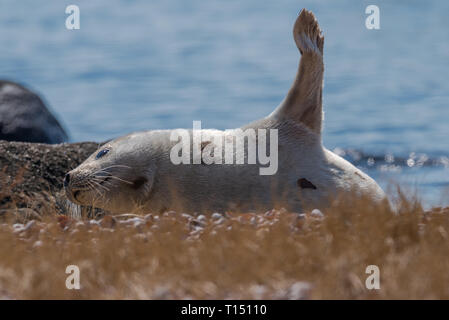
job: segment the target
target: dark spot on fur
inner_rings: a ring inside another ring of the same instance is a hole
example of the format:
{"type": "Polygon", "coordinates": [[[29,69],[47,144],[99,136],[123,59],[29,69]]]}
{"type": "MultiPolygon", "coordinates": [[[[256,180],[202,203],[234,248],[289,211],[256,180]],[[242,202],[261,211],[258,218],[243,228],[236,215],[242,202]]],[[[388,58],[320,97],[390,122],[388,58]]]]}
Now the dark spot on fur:
{"type": "Polygon", "coordinates": [[[148,181],[147,178],[143,177],[140,177],[138,178],[133,181],[132,188],[134,189],[138,189],[142,186],[148,181]]]}
{"type": "Polygon", "coordinates": [[[317,187],[311,183],[311,182],[304,178],[300,178],[297,182],[297,185],[303,189],[317,189],[317,187]]]}

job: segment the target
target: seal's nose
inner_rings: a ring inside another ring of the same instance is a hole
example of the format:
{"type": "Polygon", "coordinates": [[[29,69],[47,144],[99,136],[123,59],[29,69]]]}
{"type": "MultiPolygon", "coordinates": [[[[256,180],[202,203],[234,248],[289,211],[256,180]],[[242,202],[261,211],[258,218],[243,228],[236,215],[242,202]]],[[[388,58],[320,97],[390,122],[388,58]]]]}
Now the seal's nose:
{"type": "Polygon", "coordinates": [[[67,187],[69,185],[70,179],[70,175],[68,172],[65,176],[64,181],[63,179],[63,183],[64,187],[67,187]]]}

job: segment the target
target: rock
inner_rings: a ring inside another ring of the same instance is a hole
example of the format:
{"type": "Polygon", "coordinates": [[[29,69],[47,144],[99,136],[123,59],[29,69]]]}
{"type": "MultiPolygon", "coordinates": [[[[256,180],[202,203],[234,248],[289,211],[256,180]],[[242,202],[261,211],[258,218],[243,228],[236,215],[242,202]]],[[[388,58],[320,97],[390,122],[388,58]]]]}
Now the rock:
{"type": "Polygon", "coordinates": [[[145,223],[144,219],[137,217],[133,217],[128,219],[119,221],[120,224],[134,227],[135,228],[139,227],[145,223]]]}
{"type": "Polygon", "coordinates": [[[203,229],[206,225],[206,221],[197,219],[193,219],[189,221],[189,224],[191,228],[195,229],[199,227],[199,228],[203,229]]]}
{"type": "Polygon", "coordinates": [[[311,293],[312,287],[312,285],[308,282],[303,281],[299,281],[292,284],[288,290],[287,297],[290,300],[302,300],[309,299],[311,293]]]}
{"type": "Polygon", "coordinates": [[[315,217],[316,218],[324,218],[324,214],[318,209],[313,209],[311,212],[311,216],[315,217]]]}
{"type": "Polygon", "coordinates": [[[260,300],[264,299],[265,296],[268,290],[267,290],[266,286],[257,284],[254,284],[249,287],[249,291],[252,297],[250,298],[256,300],[260,300]]]}
{"type": "Polygon", "coordinates": [[[193,219],[193,216],[190,215],[186,213],[182,213],[181,216],[183,218],[189,221],[193,219]]]}
{"type": "Polygon", "coordinates": [[[68,137],[65,131],[53,115],[49,111],[38,95],[16,83],[8,81],[0,80],[0,140],[47,143],[55,144],[67,141],[68,137]]]}
{"type": "Polygon", "coordinates": [[[215,220],[221,220],[221,219],[223,216],[219,213],[213,213],[211,216],[212,219],[215,220]]]}
{"type": "Polygon", "coordinates": [[[98,148],[99,144],[92,142],[87,142],[67,144],[50,145],[46,144],[15,142],[0,141],[0,170],[4,175],[0,180],[0,186],[3,182],[3,178],[8,178],[11,180],[9,185],[16,191],[27,191],[32,192],[39,191],[59,191],[62,187],[63,178],[68,171],[77,166],[98,148]]]}
{"type": "Polygon", "coordinates": [[[40,213],[40,208],[45,207],[54,202],[58,208],[67,213],[67,208],[63,205],[66,201],[65,196],[60,193],[64,176],[68,171],[77,166],[98,148],[99,143],[89,142],[51,145],[47,144],[16,142],[0,141],[0,209],[28,208],[31,204],[35,210],[40,213]],[[29,198],[33,199],[32,203],[29,198]]]}
{"type": "Polygon", "coordinates": [[[14,224],[13,226],[15,230],[13,231],[16,233],[18,233],[30,230],[34,227],[36,223],[35,220],[30,220],[26,225],[20,224],[14,224]]]}

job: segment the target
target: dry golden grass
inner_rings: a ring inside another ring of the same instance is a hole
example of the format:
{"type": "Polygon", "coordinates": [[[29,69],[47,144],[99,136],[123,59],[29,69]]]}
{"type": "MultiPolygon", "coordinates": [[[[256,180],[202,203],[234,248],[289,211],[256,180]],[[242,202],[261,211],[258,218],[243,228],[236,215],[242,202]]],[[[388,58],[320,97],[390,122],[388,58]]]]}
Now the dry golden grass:
{"type": "Polygon", "coordinates": [[[106,217],[101,220],[75,220],[49,212],[40,220],[17,225],[7,221],[0,225],[0,298],[23,299],[70,299],[74,298],[97,299],[183,299],[187,298],[200,299],[300,299],[382,299],[449,298],[449,215],[442,208],[426,212],[415,202],[401,199],[395,212],[385,205],[374,208],[361,199],[337,203],[322,215],[308,212],[301,217],[281,210],[257,214],[229,214],[197,217],[169,212],[159,215],[106,217]],[[67,265],[78,265],[81,273],[81,290],[68,290],[65,286],[67,265]],[[365,286],[366,266],[375,264],[380,268],[380,290],[367,290],[365,286]]]}

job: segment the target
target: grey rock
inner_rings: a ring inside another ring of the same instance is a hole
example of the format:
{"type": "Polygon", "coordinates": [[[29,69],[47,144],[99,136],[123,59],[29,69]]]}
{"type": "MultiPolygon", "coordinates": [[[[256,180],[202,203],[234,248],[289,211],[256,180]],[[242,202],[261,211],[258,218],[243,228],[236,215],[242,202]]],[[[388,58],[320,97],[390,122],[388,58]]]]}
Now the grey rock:
{"type": "Polygon", "coordinates": [[[10,81],[0,80],[0,140],[29,142],[48,143],[53,144],[67,141],[68,137],[65,131],[53,115],[49,111],[42,100],[38,95],[18,84],[10,81]]]}

